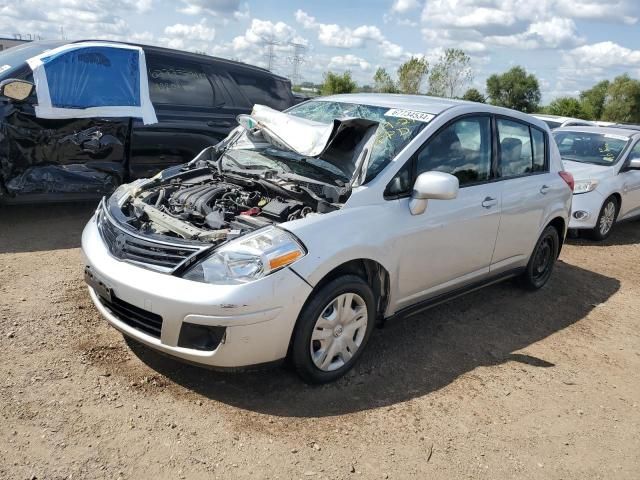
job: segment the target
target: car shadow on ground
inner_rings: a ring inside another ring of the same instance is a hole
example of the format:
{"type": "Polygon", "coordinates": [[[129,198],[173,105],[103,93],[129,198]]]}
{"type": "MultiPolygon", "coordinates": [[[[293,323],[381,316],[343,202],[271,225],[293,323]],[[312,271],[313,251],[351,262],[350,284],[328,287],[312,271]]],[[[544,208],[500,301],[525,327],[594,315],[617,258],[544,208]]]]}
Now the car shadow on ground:
{"type": "Polygon", "coordinates": [[[360,362],[352,372],[336,383],[318,387],[305,385],[289,369],[279,368],[264,371],[223,373],[185,364],[155,352],[133,341],[128,342],[136,356],[150,367],[176,383],[211,399],[252,411],[286,417],[316,417],[342,414],[391,405],[434,392],[454,382],[458,377],[479,367],[496,365],[508,362],[520,362],[536,368],[553,368],[562,356],[544,359],[519,351],[580,321],[594,308],[611,297],[620,287],[619,281],[560,261],[550,283],[538,292],[527,292],[508,282],[490,287],[413,316],[395,321],[375,331],[360,362]]]}
{"type": "Polygon", "coordinates": [[[31,252],[75,248],[80,247],[82,230],[97,207],[98,202],[83,202],[71,204],[57,204],[0,206],[0,254],[9,253],[31,252]]]}
{"type": "Polygon", "coordinates": [[[583,232],[577,237],[573,235],[566,239],[569,244],[580,246],[601,246],[603,247],[617,245],[621,246],[626,245],[640,244],[640,219],[634,218],[635,219],[625,220],[615,224],[609,238],[603,241],[597,241],[589,239],[583,232]]]}

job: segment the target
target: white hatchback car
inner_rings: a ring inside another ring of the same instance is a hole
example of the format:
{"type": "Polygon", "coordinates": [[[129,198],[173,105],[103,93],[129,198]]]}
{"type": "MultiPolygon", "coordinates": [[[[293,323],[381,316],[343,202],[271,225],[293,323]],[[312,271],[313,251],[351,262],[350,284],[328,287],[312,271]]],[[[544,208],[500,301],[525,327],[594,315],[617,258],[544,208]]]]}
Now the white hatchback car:
{"type": "Polygon", "coordinates": [[[589,127],[569,127],[555,130],[553,134],[559,149],[566,170],[572,173],[575,179],[575,185],[570,228],[585,231],[594,239],[602,240],[609,236],[616,221],[632,218],[640,215],[640,131],[621,128],[589,127]]]}
{"type": "Polygon", "coordinates": [[[289,358],[304,381],[319,383],[335,380],[349,370],[361,355],[376,323],[418,310],[495,281],[517,276],[530,289],[540,288],[548,281],[565,237],[572,198],[572,177],[562,170],[561,158],[545,124],[525,114],[487,105],[418,96],[360,94],[325,97],[297,105],[284,114],[258,105],[222,143],[206,149],[187,165],[167,169],[151,179],[121,186],[108,200],[104,200],[83,232],[82,247],[86,261],[85,276],[94,304],[114,327],[154,349],[192,362],[217,367],[245,367],[289,358]]]}

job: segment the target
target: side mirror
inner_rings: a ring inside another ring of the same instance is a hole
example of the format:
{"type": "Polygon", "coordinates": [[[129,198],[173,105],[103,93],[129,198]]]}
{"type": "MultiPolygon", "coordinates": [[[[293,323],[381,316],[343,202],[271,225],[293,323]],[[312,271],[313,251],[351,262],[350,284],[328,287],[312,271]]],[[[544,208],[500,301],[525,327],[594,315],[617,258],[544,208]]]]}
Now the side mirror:
{"type": "Polygon", "coordinates": [[[631,170],[640,170],[640,158],[633,158],[635,159],[631,159],[628,165],[628,169],[631,170]]]}
{"type": "Polygon", "coordinates": [[[420,174],[417,178],[414,185],[412,195],[409,203],[409,207],[412,215],[420,215],[426,210],[429,199],[448,200],[457,198],[459,188],[459,179],[453,175],[443,172],[431,171],[420,174]]]}
{"type": "Polygon", "coordinates": [[[14,79],[8,79],[0,82],[0,95],[15,101],[25,101],[32,93],[35,86],[33,83],[24,80],[14,79]]]}

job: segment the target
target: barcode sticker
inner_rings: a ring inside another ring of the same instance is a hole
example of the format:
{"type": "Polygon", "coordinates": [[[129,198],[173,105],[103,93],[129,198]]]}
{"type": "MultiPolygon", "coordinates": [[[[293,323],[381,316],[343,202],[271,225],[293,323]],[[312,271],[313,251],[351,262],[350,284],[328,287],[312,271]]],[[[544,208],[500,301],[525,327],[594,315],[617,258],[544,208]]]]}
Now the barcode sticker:
{"type": "Polygon", "coordinates": [[[404,118],[424,122],[426,123],[432,120],[436,116],[425,112],[402,109],[389,109],[384,115],[389,117],[393,117],[404,118]]]}

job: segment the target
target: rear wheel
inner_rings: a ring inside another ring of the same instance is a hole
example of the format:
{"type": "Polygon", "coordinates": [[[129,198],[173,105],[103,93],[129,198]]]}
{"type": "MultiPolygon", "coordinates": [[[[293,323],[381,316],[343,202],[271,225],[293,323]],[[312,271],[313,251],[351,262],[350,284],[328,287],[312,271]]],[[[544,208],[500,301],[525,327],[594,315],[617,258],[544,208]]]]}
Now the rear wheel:
{"type": "Polygon", "coordinates": [[[545,228],[536,245],[526,268],[520,279],[522,285],[531,290],[536,290],[543,287],[549,279],[552,273],[554,265],[559,253],[560,241],[558,231],[552,225],[545,228]]]}
{"type": "Polygon", "coordinates": [[[599,214],[595,228],[589,231],[589,235],[592,239],[600,241],[604,240],[610,235],[617,218],[619,206],[616,197],[613,196],[606,199],[599,214]]]}
{"type": "Polygon", "coordinates": [[[361,354],[372,332],[375,321],[375,306],[374,295],[370,286],[357,275],[345,275],[331,281],[317,291],[301,313],[293,339],[291,358],[297,373],[308,383],[327,383],[339,378],[352,368],[361,354]]]}

